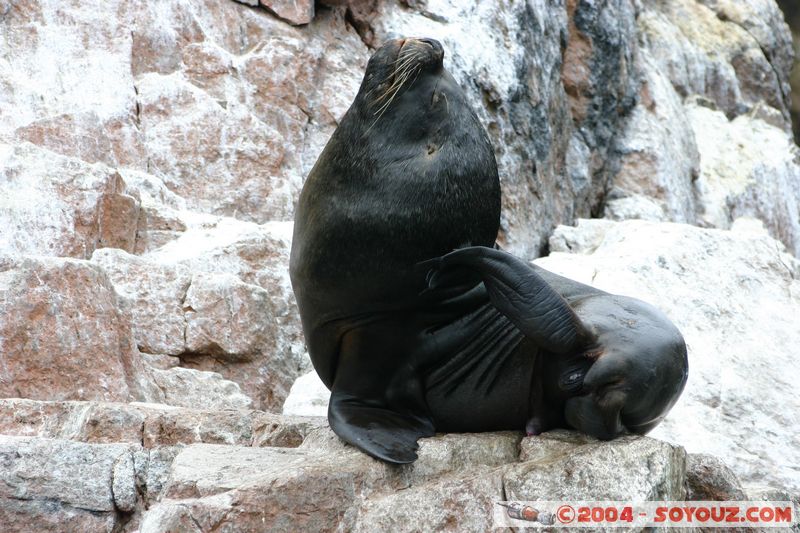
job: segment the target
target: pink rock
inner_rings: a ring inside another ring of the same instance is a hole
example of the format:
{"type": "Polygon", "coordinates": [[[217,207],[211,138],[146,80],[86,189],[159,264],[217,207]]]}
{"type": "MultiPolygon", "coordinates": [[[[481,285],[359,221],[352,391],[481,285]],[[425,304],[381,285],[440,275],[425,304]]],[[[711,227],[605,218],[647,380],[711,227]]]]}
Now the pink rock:
{"type": "Polygon", "coordinates": [[[0,144],[0,178],[4,202],[0,206],[0,217],[4,229],[0,234],[0,252],[13,255],[40,254],[88,258],[96,248],[107,246],[133,251],[139,215],[139,200],[131,194],[120,174],[111,168],[100,164],[90,165],[77,159],[61,156],[28,143],[13,146],[0,144]]]}
{"type": "Polygon", "coordinates": [[[62,439],[91,443],[137,443],[148,449],[196,443],[220,444],[262,447],[299,447],[310,432],[328,424],[323,417],[293,417],[246,409],[202,409],[180,408],[157,404],[68,401],[42,401],[14,398],[0,399],[0,435],[62,439]]]}
{"type": "Polygon", "coordinates": [[[301,25],[310,23],[314,17],[314,0],[260,0],[261,5],[280,18],[294,25],[301,25]]]}
{"type": "Polygon", "coordinates": [[[31,258],[7,262],[0,266],[0,387],[0,397],[16,397],[38,399],[60,399],[122,401],[155,399],[160,395],[150,381],[134,343],[129,320],[119,309],[116,294],[108,278],[100,268],[85,261],[53,258],[31,258]]]}

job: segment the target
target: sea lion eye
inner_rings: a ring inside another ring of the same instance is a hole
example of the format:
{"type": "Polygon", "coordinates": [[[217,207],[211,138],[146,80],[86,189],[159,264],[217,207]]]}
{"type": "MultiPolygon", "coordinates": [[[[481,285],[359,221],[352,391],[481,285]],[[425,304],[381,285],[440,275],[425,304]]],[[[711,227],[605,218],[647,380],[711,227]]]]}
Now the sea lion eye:
{"type": "Polygon", "coordinates": [[[582,388],[586,370],[581,368],[574,368],[563,373],[559,379],[558,385],[561,390],[568,393],[573,393],[578,391],[582,388]]]}

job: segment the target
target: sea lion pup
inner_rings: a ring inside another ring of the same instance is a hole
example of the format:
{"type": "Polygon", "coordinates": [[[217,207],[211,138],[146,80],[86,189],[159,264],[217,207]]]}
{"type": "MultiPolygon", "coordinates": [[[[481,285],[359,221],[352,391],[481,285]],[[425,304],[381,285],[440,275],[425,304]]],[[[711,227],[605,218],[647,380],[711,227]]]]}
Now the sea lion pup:
{"type": "Polygon", "coordinates": [[[443,47],[433,39],[397,39],[383,44],[370,59],[360,90],[307,178],[296,211],[290,273],[313,366],[331,393],[328,417],[335,434],[373,456],[397,464],[416,460],[417,439],[439,431],[468,432],[527,428],[531,434],[555,427],[572,427],[602,438],[612,438],[625,430],[644,433],[657,424],[675,402],[686,380],[686,349],[679,332],[660,312],[638,300],[610,295],[531,266],[494,247],[500,216],[500,189],[494,153],[486,133],[453,77],[443,67],[443,47]]]}

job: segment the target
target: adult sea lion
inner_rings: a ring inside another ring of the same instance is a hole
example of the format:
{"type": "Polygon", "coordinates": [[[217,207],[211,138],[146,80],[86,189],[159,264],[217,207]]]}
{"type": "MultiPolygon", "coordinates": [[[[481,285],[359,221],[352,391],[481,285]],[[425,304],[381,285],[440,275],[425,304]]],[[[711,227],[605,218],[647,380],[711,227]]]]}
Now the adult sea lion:
{"type": "Polygon", "coordinates": [[[396,464],[416,460],[417,439],[440,431],[467,432],[526,428],[532,434],[554,427],[572,427],[602,438],[611,438],[627,430],[644,434],[662,419],[682,391],[687,375],[686,349],[680,333],[660,312],[643,302],[606,293],[534,267],[494,247],[499,226],[500,190],[494,153],[486,133],[453,77],[443,67],[444,48],[433,39],[397,39],[383,44],[370,59],[360,90],[305,181],[296,212],[290,271],[312,364],[331,393],[328,417],[335,434],[373,456],[396,464]]]}

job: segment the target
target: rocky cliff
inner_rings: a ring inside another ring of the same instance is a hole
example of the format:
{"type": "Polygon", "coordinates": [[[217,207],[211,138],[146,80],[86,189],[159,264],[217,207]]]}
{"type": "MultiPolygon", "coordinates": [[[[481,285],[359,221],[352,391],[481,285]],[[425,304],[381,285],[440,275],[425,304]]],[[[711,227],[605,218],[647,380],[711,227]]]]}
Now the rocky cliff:
{"type": "Polygon", "coordinates": [[[0,0],[0,398],[0,523],[4,531],[127,531],[456,529],[481,531],[491,526],[491,502],[503,499],[628,499],[797,498],[800,493],[800,401],[793,378],[800,373],[800,326],[800,153],[791,136],[789,77],[792,61],[791,35],[774,0],[586,0],[503,2],[444,0],[81,1],[0,0]],[[395,35],[426,35],[442,41],[446,65],[465,90],[494,143],[503,189],[502,245],[547,268],[609,291],[639,297],[661,307],[687,336],[691,370],[686,392],[667,420],[649,437],[600,443],[563,431],[524,440],[518,434],[444,435],[423,441],[419,461],[411,467],[389,468],[338,442],[321,418],[327,398],[311,375],[287,272],[293,206],[305,176],[355,94],[372,46],[395,35]]]}

